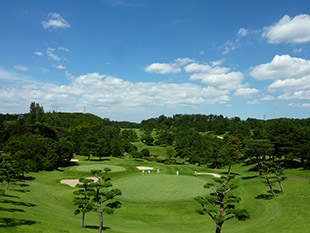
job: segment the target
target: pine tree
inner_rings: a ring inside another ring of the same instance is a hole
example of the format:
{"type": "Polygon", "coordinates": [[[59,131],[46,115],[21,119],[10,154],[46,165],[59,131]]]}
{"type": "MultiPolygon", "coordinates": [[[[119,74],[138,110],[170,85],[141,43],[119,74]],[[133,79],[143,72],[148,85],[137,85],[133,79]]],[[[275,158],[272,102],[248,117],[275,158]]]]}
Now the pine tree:
{"type": "Polygon", "coordinates": [[[216,233],[220,233],[222,229],[223,224],[228,220],[235,218],[239,220],[245,220],[249,218],[249,214],[247,210],[241,209],[236,208],[236,204],[242,200],[240,198],[231,194],[231,192],[238,187],[238,186],[231,182],[234,178],[234,176],[230,176],[226,177],[222,177],[215,180],[215,183],[208,183],[203,187],[207,188],[211,188],[211,192],[209,196],[203,197],[199,196],[194,199],[201,205],[202,209],[202,214],[207,214],[215,222],[216,226],[216,233]]]}

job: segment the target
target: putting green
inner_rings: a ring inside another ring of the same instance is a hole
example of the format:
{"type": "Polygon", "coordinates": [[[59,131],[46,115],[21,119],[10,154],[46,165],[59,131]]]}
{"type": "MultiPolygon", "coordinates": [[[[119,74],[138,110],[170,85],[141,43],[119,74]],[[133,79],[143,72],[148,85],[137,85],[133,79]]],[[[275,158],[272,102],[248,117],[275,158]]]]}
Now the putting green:
{"type": "Polygon", "coordinates": [[[99,169],[104,170],[104,168],[110,168],[111,170],[111,172],[119,172],[127,170],[124,167],[120,166],[113,165],[99,164],[93,164],[91,165],[80,165],[76,167],[77,172],[78,171],[85,172],[90,172],[92,170],[97,170],[99,169]]]}
{"type": "Polygon", "coordinates": [[[121,199],[136,202],[165,202],[185,200],[192,199],[199,195],[204,195],[208,193],[208,189],[204,189],[203,187],[207,182],[207,178],[203,179],[192,176],[187,176],[179,175],[181,176],[171,175],[164,175],[141,175],[125,179],[120,180],[114,183],[113,187],[118,188],[122,191],[121,199]]]}

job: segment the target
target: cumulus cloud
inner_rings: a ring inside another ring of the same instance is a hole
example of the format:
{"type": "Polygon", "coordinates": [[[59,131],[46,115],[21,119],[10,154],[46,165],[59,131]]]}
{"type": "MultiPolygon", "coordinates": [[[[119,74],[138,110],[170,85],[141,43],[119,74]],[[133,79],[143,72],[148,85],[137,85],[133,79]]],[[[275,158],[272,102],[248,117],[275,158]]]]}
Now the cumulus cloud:
{"type": "Polygon", "coordinates": [[[275,55],[275,56],[271,62],[269,63],[259,65],[251,69],[250,74],[253,77],[259,80],[269,79],[290,78],[300,77],[304,75],[306,75],[310,73],[310,60],[306,60],[301,58],[292,57],[289,55],[275,55]]]}
{"type": "MultiPolygon", "coordinates": [[[[0,103],[11,103],[10,108],[7,106],[0,106],[0,112],[7,111],[12,108],[18,109],[22,109],[21,106],[28,106],[31,101],[36,101],[43,105],[46,110],[65,111],[70,111],[74,112],[83,110],[84,106],[93,113],[101,116],[118,118],[122,115],[128,116],[129,113],[136,114],[138,110],[143,112],[153,111],[153,109],[166,107],[171,108],[180,107],[196,107],[211,104],[226,104],[230,99],[228,90],[222,90],[212,87],[207,87],[189,83],[183,83],[143,82],[131,82],[112,76],[96,73],[89,73],[73,78],[69,84],[61,85],[46,83],[24,81],[21,79],[10,85],[0,86],[0,103]]],[[[5,72],[8,80],[16,75],[9,72],[5,72]]]]}
{"type": "Polygon", "coordinates": [[[250,97],[254,95],[257,95],[259,92],[259,90],[255,88],[251,88],[243,87],[242,88],[238,88],[235,92],[234,95],[240,97],[246,97],[244,98],[250,97]]]}
{"type": "Polygon", "coordinates": [[[71,27],[68,21],[65,20],[60,14],[56,13],[49,13],[48,15],[48,19],[47,21],[43,21],[42,24],[43,28],[46,29],[50,28],[55,29],[64,29],[69,28],[71,27]]]}
{"type": "Polygon", "coordinates": [[[306,60],[301,58],[292,57],[288,55],[281,55],[283,56],[276,55],[270,63],[262,64],[255,67],[250,71],[250,75],[258,80],[262,80],[269,79],[274,81],[266,89],[271,93],[275,93],[279,96],[276,97],[281,100],[297,99],[301,101],[309,101],[310,99],[310,60],[306,60]]]}
{"type": "Polygon", "coordinates": [[[275,24],[265,28],[262,37],[267,38],[268,42],[273,44],[286,43],[294,43],[296,44],[301,43],[305,43],[310,42],[310,15],[305,14],[301,14],[292,18],[287,15],[284,16],[275,24]]]}
{"type": "Polygon", "coordinates": [[[145,67],[145,71],[150,73],[167,74],[178,73],[182,71],[180,67],[176,64],[175,63],[171,64],[163,63],[153,63],[145,67]]]}

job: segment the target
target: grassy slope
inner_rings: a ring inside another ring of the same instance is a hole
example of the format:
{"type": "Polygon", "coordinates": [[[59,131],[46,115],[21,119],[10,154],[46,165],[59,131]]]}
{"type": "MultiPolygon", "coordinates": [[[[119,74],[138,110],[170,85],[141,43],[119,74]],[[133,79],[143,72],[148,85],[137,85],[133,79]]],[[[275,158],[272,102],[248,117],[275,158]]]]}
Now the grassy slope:
{"type": "MultiPolygon", "coordinates": [[[[86,168],[80,169],[78,165],[58,171],[34,173],[30,174],[37,179],[25,183],[30,186],[23,187],[16,185],[12,185],[4,197],[0,197],[0,232],[42,232],[46,233],[67,232],[97,232],[96,227],[98,223],[96,213],[90,213],[86,215],[86,222],[87,228],[81,229],[79,225],[80,216],[73,215],[74,207],[72,203],[73,195],[73,189],[68,186],[59,184],[62,178],[77,178],[89,175],[86,168]]],[[[232,220],[224,224],[222,233],[243,233],[251,231],[251,233],[280,232],[304,232],[310,228],[310,223],[306,220],[310,215],[310,208],[309,197],[310,189],[309,180],[288,178],[284,184],[286,193],[272,200],[256,199],[259,194],[266,193],[267,189],[258,178],[251,178],[255,173],[246,172],[249,167],[239,166],[233,166],[233,171],[248,179],[240,180],[240,187],[237,193],[243,197],[241,205],[250,211],[251,217],[247,222],[232,220]]],[[[141,202],[138,197],[134,201],[126,196],[124,191],[122,199],[123,207],[110,216],[104,216],[105,223],[109,228],[106,232],[158,233],[159,232],[166,233],[170,232],[188,233],[214,232],[214,223],[206,216],[200,215],[195,211],[199,210],[199,205],[188,196],[179,201],[171,201],[171,196],[162,202],[147,201],[141,202]]],[[[211,170],[190,165],[183,166],[158,164],[150,162],[141,162],[132,160],[112,158],[99,163],[114,165],[115,171],[112,175],[112,182],[123,185],[127,183],[130,193],[134,190],[135,182],[148,177],[142,177],[140,172],[134,167],[140,165],[159,167],[163,177],[170,174],[174,176],[171,182],[175,182],[175,171],[180,170],[180,178],[187,174],[193,179],[207,179],[207,177],[193,178],[193,171],[224,172],[224,170],[211,170]],[[126,168],[125,172],[117,166],[126,168]]],[[[293,175],[309,175],[308,171],[290,170],[286,173],[293,175]]],[[[89,165],[93,166],[98,162],[90,161],[81,161],[81,165],[89,165]]],[[[160,193],[148,193],[155,200],[160,193]]],[[[174,187],[178,186],[178,182],[172,183],[174,187]]],[[[155,184],[161,180],[155,180],[155,184]]],[[[195,189],[195,185],[189,188],[195,189]]],[[[174,195],[182,195],[178,193],[174,195]]]]}

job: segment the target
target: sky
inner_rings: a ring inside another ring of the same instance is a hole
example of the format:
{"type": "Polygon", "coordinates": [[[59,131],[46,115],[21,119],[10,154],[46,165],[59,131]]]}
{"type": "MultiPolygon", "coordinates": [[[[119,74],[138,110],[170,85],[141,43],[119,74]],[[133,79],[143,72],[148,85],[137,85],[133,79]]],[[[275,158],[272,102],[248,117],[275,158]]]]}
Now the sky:
{"type": "Polygon", "coordinates": [[[29,112],[30,103],[35,102],[44,107],[45,112],[88,112],[112,120],[137,122],[162,115],[169,116],[176,114],[212,114],[230,117],[269,119],[284,117],[291,118],[310,118],[310,0],[304,0],[233,0],[65,0],[42,1],[32,0],[0,0],[0,113],[20,114],[29,112]]]}

